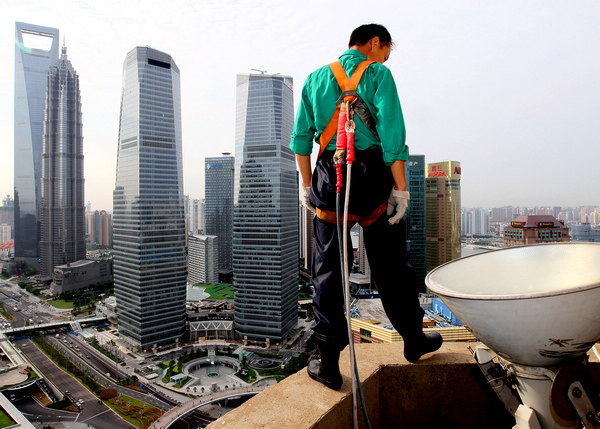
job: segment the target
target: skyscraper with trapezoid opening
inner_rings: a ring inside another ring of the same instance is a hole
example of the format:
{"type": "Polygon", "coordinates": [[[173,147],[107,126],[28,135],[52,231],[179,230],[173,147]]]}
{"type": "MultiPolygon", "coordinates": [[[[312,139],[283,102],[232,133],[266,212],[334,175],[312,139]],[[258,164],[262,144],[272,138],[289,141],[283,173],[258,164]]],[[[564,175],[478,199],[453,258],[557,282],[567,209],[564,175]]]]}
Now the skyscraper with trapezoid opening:
{"type": "Polygon", "coordinates": [[[42,133],[48,72],[51,65],[55,64],[58,59],[58,29],[19,22],[15,22],[15,91],[14,114],[14,237],[15,258],[37,267],[39,253],[38,244],[40,237],[39,232],[41,197],[42,155],[42,133]]]}

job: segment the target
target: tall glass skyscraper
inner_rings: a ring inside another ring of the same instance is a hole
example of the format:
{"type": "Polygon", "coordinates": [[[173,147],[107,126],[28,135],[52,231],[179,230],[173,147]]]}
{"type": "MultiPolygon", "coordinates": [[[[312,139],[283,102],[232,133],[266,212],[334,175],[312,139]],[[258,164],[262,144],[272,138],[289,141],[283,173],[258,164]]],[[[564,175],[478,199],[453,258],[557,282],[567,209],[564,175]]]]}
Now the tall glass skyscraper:
{"type": "Polygon", "coordinates": [[[425,155],[409,155],[408,163],[406,161],[406,176],[408,184],[407,190],[410,192],[410,200],[405,218],[407,231],[407,242],[408,258],[410,263],[414,268],[420,292],[425,292],[426,288],[424,280],[427,273],[426,268],[426,244],[425,199],[425,155]]]}
{"type": "Polygon", "coordinates": [[[119,333],[137,349],[147,349],[178,342],[185,329],[186,271],[182,168],[180,89],[180,76],[178,67],[169,55],[148,47],[137,47],[128,53],[124,65],[116,180],[116,186],[113,194],[114,244],[114,278],[117,301],[119,333]]]}
{"type": "Polygon", "coordinates": [[[236,136],[234,211],[233,238],[233,266],[235,293],[235,323],[237,333],[245,337],[281,341],[296,326],[298,301],[298,186],[294,155],[288,146],[293,125],[293,79],[287,76],[262,74],[258,75],[238,74],[237,79],[236,136]]]}
{"type": "Polygon", "coordinates": [[[218,269],[231,271],[232,267],[233,214],[234,172],[234,157],[223,154],[225,156],[217,157],[209,157],[205,158],[205,234],[218,236],[219,253],[218,262],[218,269]]]}
{"type": "Polygon", "coordinates": [[[58,61],[58,29],[17,22],[15,22],[15,81],[14,122],[14,213],[15,230],[14,234],[15,258],[36,264],[39,256],[38,244],[40,237],[39,229],[41,198],[42,154],[42,133],[47,82],[49,67],[58,61]]]}
{"type": "Polygon", "coordinates": [[[86,255],[85,243],[83,153],[82,116],[78,75],[67,58],[66,47],[63,47],[60,60],[48,71],[43,132],[41,207],[40,252],[42,274],[50,276],[55,266],[85,259],[86,255]]]}

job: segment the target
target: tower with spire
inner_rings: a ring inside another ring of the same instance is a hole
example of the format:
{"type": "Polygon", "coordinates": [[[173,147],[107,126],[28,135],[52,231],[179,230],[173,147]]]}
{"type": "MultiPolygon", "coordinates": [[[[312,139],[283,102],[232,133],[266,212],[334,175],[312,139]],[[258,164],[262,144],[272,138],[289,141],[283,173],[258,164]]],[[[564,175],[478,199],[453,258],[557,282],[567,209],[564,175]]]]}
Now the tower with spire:
{"type": "Polygon", "coordinates": [[[85,224],[82,119],[79,78],[67,56],[67,49],[63,41],[60,59],[51,67],[48,73],[43,127],[42,150],[42,166],[40,248],[42,275],[51,275],[55,266],[85,259],[85,224]]]}

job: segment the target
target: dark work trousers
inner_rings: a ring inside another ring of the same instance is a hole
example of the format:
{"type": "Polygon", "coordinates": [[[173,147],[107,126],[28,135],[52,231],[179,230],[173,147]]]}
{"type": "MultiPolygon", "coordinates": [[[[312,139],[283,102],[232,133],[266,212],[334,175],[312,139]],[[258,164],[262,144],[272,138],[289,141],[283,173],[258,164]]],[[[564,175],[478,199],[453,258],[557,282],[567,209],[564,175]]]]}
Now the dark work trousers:
{"type": "MultiPolygon", "coordinates": [[[[422,335],[422,319],[424,313],[419,304],[414,270],[407,261],[406,250],[405,225],[404,220],[395,225],[389,225],[387,216],[383,214],[376,222],[364,229],[364,239],[373,282],[379,293],[385,311],[395,329],[408,341],[422,335]]],[[[347,344],[347,327],[344,313],[343,284],[336,226],[314,217],[314,232],[312,278],[314,287],[313,306],[315,320],[312,327],[314,331],[333,339],[341,345],[347,344]]],[[[351,266],[353,257],[349,240],[349,262],[351,266]]]]}
{"type": "MultiPolygon", "coordinates": [[[[416,284],[414,270],[408,263],[406,252],[406,235],[404,220],[395,225],[389,225],[389,217],[385,213],[371,225],[363,228],[365,244],[373,282],[379,293],[385,311],[393,326],[403,337],[405,341],[421,336],[423,312],[418,302],[418,288],[416,284]]],[[[312,269],[312,281],[314,286],[313,307],[315,318],[312,328],[316,332],[336,340],[342,346],[347,344],[347,327],[344,312],[343,283],[336,225],[315,217],[313,222],[314,230],[312,269]]],[[[371,149],[356,152],[356,160],[353,166],[350,199],[350,212],[361,215],[369,214],[388,197],[393,185],[390,169],[383,162],[381,149],[371,149]]],[[[325,150],[315,168],[311,189],[311,200],[316,207],[335,211],[335,176],[331,160],[333,153],[325,150]]],[[[348,260],[351,268],[353,258],[352,245],[348,235],[348,260]]]]}

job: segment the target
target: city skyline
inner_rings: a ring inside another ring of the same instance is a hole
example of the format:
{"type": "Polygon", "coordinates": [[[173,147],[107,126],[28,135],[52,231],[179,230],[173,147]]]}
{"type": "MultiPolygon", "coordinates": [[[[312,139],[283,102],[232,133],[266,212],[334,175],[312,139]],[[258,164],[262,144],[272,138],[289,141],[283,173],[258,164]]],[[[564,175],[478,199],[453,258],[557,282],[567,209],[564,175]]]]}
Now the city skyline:
{"type": "Polygon", "coordinates": [[[10,71],[14,53],[12,30],[15,20],[60,28],[69,45],[70,57],[77,58],[84,108],[86,172],[86,195],[96,209],[110,209],[112,173],[116,160],[121,70],[121,58],[135,45],[151,45],[178,56],[185,77],[182,84],[183,153],[187,194],[200,198],[204,193],[203,171],[193,168],[209,156],[234,149],[235,74],[256,68],[293,76],[296,81],[295,98],[299,102],[301,84],[312,69],[335,60],[344,49],[351,29],[364,22],[380,22],[388,27],[397,45],[387,63],[395,77],[407,125],[407,142],[412,153],[439,160],[460,159],[463,167],[463,202],[465,206],[532,205],[574,205],[599,204],[593,186],[600,178],[593,161],[600,155],[597,143],[600,127],[595,118],[600,110],[600,61],[595,54],[600,42],[600,4],[588,0],[572,5],[556,1],[544,2],[544,7],[515,1],[492,5],[468,2],[434,3],[384,2],[367,14],[359,2],[348,4],[344,28],[327,24],[338,14],[333,4],[309,1],[303,9],[270,1],[195,4],[177,0],[167,10],[158,2],[146,1],[143,8],[117,2],[92,3],[85,0],[49,3],[9,2],[0,21],[5,31],[0,34],[0,55],[9,65],[0,72],[0,140],[6,156],[0,159],[0,193],[12,195],[13,162],[11,154],[14,77],[10,71]],[[308,21],[319,31],[300,30],[308,21]]]}

